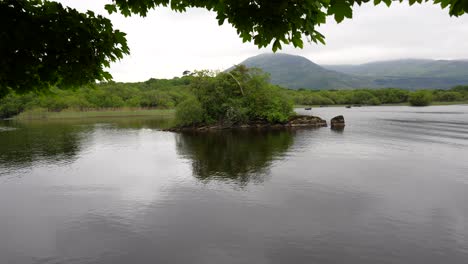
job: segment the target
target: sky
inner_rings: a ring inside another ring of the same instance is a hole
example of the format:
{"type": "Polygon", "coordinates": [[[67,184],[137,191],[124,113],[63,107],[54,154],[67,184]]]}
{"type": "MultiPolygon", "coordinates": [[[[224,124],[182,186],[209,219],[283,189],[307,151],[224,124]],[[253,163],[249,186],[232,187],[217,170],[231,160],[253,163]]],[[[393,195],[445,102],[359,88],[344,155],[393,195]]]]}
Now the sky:
{"type": "MultiPolygon", "coordinates": [[[[232,26],[227,23],[219,27],[215,13],[200,9],[190,9],[184,13],[177,13],[162,7],[152,11],[144,18],[135,15],[126,18],[119,14],[108,15],[103,6],[111,1],[105,0],[59,0],[63,4],[77,9],[81,11],[90,10],[110,18],[115,28],[127,33],[127,40],[132,53],[120,61],[112,64],[109,70],[115,81],[134,82],[147,80],[151,78],[170,78],[182,75],[183,70],[223,70],[241,62],[251,56],[271,52],[271,47],[259,49],[251,43],[243,43],[232,26]]],[[[319,31],[326,36],[326,45],[305,42],[303,49],[286,46],[279,52],[303,56],[318,64],[359,64],[374,61],[410,58],[439,59],[468,59],[468,14],[461,17],[449,17],[447,8],[442,10],[440,6],[429,3],[410,6],[406,3],[393,3],[390,9],[382,4],[376,7],[370,4],[354,8],[353,17],[337,25],[332,17],[327,18],[327,24],[320,27],[319,31]]]]}

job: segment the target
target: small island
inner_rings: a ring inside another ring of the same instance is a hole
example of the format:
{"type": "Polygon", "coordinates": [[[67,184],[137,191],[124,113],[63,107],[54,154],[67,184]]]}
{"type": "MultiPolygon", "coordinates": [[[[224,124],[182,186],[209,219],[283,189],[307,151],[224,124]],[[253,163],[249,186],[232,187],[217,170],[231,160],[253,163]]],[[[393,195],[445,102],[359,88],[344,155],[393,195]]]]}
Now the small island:
{"type": "Polygon", "coordinates": [[[269,83],[269,76],[259,69],[246,67],[241,65],[228,72],[216,73],[205,71],[192,73],[194,77],[191,96],[179,104],[176,109],[176,125],[167,131],[200,131],[230,129],[245,129],[249,128],[262,129],[300,128],[309,127],[327,127],[327,122],[319,117],[304,115],[297,115],[293,109],[293,102],[283,89],[269,83]]]}

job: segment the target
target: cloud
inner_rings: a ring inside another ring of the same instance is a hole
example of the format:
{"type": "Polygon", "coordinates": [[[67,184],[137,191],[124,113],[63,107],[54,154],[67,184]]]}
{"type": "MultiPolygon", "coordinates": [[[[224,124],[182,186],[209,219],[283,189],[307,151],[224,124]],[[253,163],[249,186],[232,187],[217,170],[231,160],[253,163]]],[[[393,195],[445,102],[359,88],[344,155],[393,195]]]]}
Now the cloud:
{"type": "MultiPolygon", "coordinates": [[[[176,13],[167,8],[160,8],[151,12],[144,18],[137,16],[126,18],[118,14],[108,15],[103,7],[110,1],[101,0],[91,1],[61,0],[63,4],[82,10],[90,9],[111,19],[115,27],[127,33],[131,54],[119,62],[113,64],[110,70],[116,81],[142,81],[152,78],[169,78],[181,75],[184,70],[205,69],[225,69],[251,56],[272,51],[268,48],[260,49],[250,43],[242,43],[234,28],[228,24],[219,27],[214,13],[201,9],[191,9],[184,13],[176,13]]],[[[327,45],[306,44],[303,49],[296,49],[291,46],[285,47],[282,52],[304,56],[318,64],[357,64],[371,61],[406,58],[456,59],[468,59],[468,15],[457,18],[448,16],[448,9],[443,10],[438,6],[429,3],[410,6],[406,3],[394,3],[389,9],[384,5],[375,6],[368,4],[355,8],[353,17],[337,25],[330,16],[327,24],[319,29],[326,37],[327,45]]]]}

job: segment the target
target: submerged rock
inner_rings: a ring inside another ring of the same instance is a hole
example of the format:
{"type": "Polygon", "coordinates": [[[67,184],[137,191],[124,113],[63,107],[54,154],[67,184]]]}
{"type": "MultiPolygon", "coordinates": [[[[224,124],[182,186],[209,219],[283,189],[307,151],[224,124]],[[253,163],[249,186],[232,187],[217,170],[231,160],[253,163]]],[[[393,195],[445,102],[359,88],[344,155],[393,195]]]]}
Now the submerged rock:
{"type": "Polygon", "coordinates": [[[327,125],[326,121],[320,118],[320,117],[305,115],[298,115],[290,117],[287,123],[283,124],[284,126],[295,127],[322,127],[326,127],[327,125]]]}
{"type": "Polygon", "coordinates": [[[340,115],[331,119],[330,123],[330,127],[333,129],[341,129],[345,127],[345,121],[343,116],[341,115],[340,115]]]}
{"type": "Polygon", "coordinates": [[[319,117],[314,116],[302,115],[296,115],[290,117],[288,121],[284,123],[271,123],[267,121],[263,120],[256,120],[243,124],[236,124],[230,125],[222,124],[204,125],[194,126],[176,127],[168,129],[167,131],[179,132],[186,131],[208,131],[228,129],[284,129],[307,128],[312,128],[327,127],[327,122],[319,117]]]}

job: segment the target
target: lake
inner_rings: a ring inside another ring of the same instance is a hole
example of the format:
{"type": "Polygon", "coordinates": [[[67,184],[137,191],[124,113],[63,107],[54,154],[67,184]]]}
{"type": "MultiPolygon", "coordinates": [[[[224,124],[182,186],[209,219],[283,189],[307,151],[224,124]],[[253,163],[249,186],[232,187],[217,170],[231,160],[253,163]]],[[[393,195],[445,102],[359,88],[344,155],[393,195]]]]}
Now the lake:
{"type": "Polygon", "coordinates": [[[26,122],[0,121],[0,264],[52,263],[93,263],[108,264],[141,263],[321,263],[381,264],[385,263],[464,264],[468,262],[468,105],[415,108],[402,106],[394,107],[317,108],[297,112],[317,115],[328,120],[343,113],[347,124],[343,131],[334,131],[329,128],[268,131],[233,131],[179,134],[160,130],[172,123],[169,119],[127,118],[26,122]]]}

